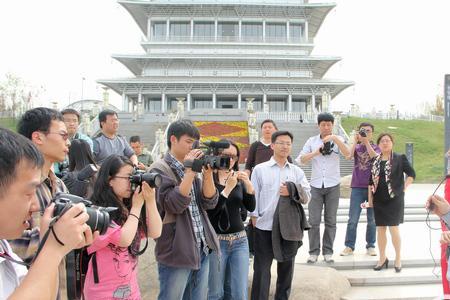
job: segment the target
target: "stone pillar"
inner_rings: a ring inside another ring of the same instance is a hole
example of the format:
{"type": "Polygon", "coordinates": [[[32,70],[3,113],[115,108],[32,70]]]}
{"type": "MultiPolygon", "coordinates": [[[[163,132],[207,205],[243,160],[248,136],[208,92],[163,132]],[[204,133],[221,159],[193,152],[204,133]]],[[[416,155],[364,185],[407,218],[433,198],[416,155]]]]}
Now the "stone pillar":
{"type": "Polygon", "coordinates": [[[288,112],[291,112],[292,110],[292,94],[289,94],[288,97],[288,112]]]}
{"type": "Polygon", "coordinates": [[[240,92],[238,95],[238,109],[241,109],[242,103],[242,96],[240,92]]]}
{"type": "Polygon", "coordinates": [[[102,87],[104,91],[103,92],[103,109],[104,109],[108,108],[109,104],[109,88],[107,87],[102,87]]]}
{"type": "Polygon", "coordinates": [[[289,19],[286,23],[286,40],[289,41],[290,39],[290,23],[289,19]]]}
{"type": "Polygon", "coordinates": [[[212,108],[215,109],[216,107],[216,96],[215,92],[212,96],[212,108]]]}
{"type": "Polygon", "coordinates": [[[266,37],[266,22],[267,21],[263,20],[263,41],[265,41],[266,37]]]}
{"type": "Polygon", "coordinates": [[[190,24],[191,25],[190,32],[190,40],[192,41],[194,38],[194,21],[195,20],[191,19],[190,24]]]}
{"type": "Polygon", "coordinates": [[[326,91],[325,90],[322,94],[322,100],[321,105],[322,109],[321,111],[325,112],[329,112],[330,100],[330,96],[328,92],[326,91]]]}
{"type": "Polygon", "coordinates": [[[190,111],[191,109],[191,94],[189,94],[191,93],[187,94],[187,106],[186,104],[187,111],[190,111]]]}
{"type": "Polygon", "coordinates": [[[306,20],[304,24],[303,39],[306,42],[310,42],[308,41],[309,39],[308,26],[308,22],[306,20]]]}
{"type": "Polygon", "coordinates": [[[215,29],[214,29],[215,31],[214,40],[217,41],[218,35],[218,21],[216,18],[215,23],[215,29]]]}
{"type": "Polygon", "coordinates": [[[139,92],[138,97],[137,109],[137,113],[138,117],[142,116],[144,112],[143,101],[143,97],[141,92],[139,92]]]}
{"type": "Polygon", "coordinates": [[[162,93],[161,96],[161,112],[165,112],[166,110],[166,97],[165,93],[162,93]]]}
{"type": "Polygon", "coordinates": [[[125,112],[129,112],[129,107],[128,98],[126,94],[124,93],[122,93],[122,110],[125,112]]]}
{"type": "Polygon", "coordinates": [[[152,31],[151,30],[151,19],[152,18],[148,17],[147,22],[147,39],[148,41],[151,40],[152,31]]]}
{"type": "Polygon", "coordinates": [[[315,105],[315,94],[312,94],[311,99],[311,113],[315,113],[316,112],[315,105]]]}
{"type": "Polygon", "coordinates": [[[242,39],[242,20],[239,20],[238,26],[239,30],[238,28],[239,34],[238,32],[239,41],[243,40],[242,39]]]}
{"type": "Polygon", "coordinates": [[[170,22],[169,18],[166,22],[166,40],[169,40],[170,36],[170,22]]]}
{"type": "Polygon", "coordinates": [[[185,97],[178,97],[176,98],[177,100],[177,109],[179,116],[179,118],[183,118],[184,116],[184,103],[185,97]]]}
{"type": "Polygon", "coordinates": [[[269,112],[269,103],[267,101],[267,95],[265,92],[263,95],[263,112],[269,112]]]}

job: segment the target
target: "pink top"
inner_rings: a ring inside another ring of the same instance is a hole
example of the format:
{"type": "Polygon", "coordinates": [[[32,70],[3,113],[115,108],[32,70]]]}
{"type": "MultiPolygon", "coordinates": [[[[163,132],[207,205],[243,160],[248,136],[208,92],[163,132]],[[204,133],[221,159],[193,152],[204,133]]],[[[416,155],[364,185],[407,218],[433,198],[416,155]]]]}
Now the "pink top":
{"type": "Polygon", "coordinates": [[[86,276],[84,288],[84,296],[86,300],[95,299],[127,299],[132,300],[141,299],[137,278],[137,259],[129,254],[128,248],[118,247],[121,235],[121,227],[113,223],[116,227],[109,227],[107,231],[104,235],[100,235],[87,249],[89,254],[96,251],[97,267],[98,271],[99,283],[95,285],[92,267],[92,259],[89,263],[88,270],[86,276]]]}

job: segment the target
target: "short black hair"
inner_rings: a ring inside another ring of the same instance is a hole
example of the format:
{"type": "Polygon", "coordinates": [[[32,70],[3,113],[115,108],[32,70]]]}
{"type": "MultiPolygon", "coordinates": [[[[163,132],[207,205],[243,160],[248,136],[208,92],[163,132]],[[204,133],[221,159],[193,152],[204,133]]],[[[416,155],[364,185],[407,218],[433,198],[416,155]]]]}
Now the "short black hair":
{"type": "Polygon", "coordinates": [[[334,124],[334,116],[332,114],[325,112],[321,112],[323,113],[318,114],[317,121],[319,125],[322,122],[330,122],[334,124]]]}
{"type": "Polygon", "coordinates": [[[169,149],[171,149],[171,143],[170,139],[172,135],[176,137],[178,141],[183,135],[188,135],[188,136],[197,140],[200,139],[200,134],[198,128],[193,124],[191,120],[186,119],[182,119],[174,122],[170,124],[170,125],[167,132],[167,144],[169,149]]]}
{"type": "Polygon", "coordinates": [[[292,143],[293,141],[293,134],[291,132],[287,131],[277,131],[273,133],[271,137],[271,142],[274,143],[275,143],[276,139],[280,136],[289,136],[291,140],[292,143]]]}
{"type": "Polygon", "coordinates": [[[28,139],[8,129],[0,127],[0,197],[8,190],[8,186],[14,181],[16,180],[17,168],[22,161],[26,161],[30,167],[35,167],[40,168],[43,166],[44,162],[42,155],[32,142],[28,139]]]}
{"type": "Polygon", "coordinates": [[[374,129],[374,125],[370,123],[366,122],[362,122],[361,124],[360,122],[358,129],[361,129],[363,127],[367,127],[367,126],[371,127],[373,133],[374,129]]]}
{"type": "Polygon", "coordinates": [[[61,113],[64,117],[65,114],[75,114],[77,116],[78,120],[79,123],[80,119],[80,114],[77,110],[70,108],[68,108],[63,110],[62,109],[61,113]]]}
{"type": "Polygon", "coordinates": [[[63,121],[62,115],[59,111],[52,109],[44,107],[38,107],[25,112],[19,121],[17,128],[18,133],[19,133],[31,140],[32,132],[40,131],[48,133],[52,121],[63,121]]]}
{"type": "Polygon", "coordinates": [[[278,128],[275,122],[271,119],[266,119],[263,121],[262,122],[260,126],[261,129],[265,123],[272,123],[276,130],[278,130],[278,128]]]}
{"type": "Polygon", "coordinates": [[[129,140],[130,143],[134,143],[138,142],[140,143],[141,141],[140,136],[136,135],[135,136],[131,136],[129,140]]]}
{"type": "Polygon", "coordinates": [[[114,110],[108,109],[104,109],[106,110],[101,111],[98,116],[100,128],[102,128],[102,122],[106,122],[107,116],[110,115],[114,115],[118,116],[116,112],[114,110]]]}

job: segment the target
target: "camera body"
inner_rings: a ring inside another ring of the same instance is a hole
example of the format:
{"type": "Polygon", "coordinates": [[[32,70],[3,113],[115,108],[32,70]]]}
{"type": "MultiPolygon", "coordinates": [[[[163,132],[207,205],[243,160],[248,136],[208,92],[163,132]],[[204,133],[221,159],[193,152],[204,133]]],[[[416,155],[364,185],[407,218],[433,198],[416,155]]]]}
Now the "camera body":
{"type": "Polygon", "coordinates": [[[85,223],[94,231],[98,231],[101,235],[105,233],[110,224],[110,218],[109,213],[118,209],[114,207],[102,207],[93,205],[92,202],[81,197],[77,196],[71,194],[58,192],[52,201],[55,205],[53,216],[61,216],[69,209],[74,205],[79,203],[83,203],[86,208],[86,212],[89,216],[89,220],[85,223]]]}
{"type": "Polygon", "coordinates": [[[229,148],[230,144],[227,142],[222,142],[206,141],[201,144],[197,140],[192,147],[195,149],[201,149],[205,155],[202,157],[193,161],[191,167],[193,171],[197,172],[201,172],[203,167],[210,166],[213,170],[225,169],[229,169],[230,165],[230,158],[228,157],[220,156],[220,152],[224,149],[229,148]]]}
{"type": "Polygon", "coordinates": [[[327,155],[331,155],[331,154],[333,151],[334,143],[333,143],[330,141],[323,143],[323,147],[320,148],[320,153],[325,156],[327,155]]]}
{"type": "Polygon", "coordinates": [[[363,137],[367,137],[367,132],[365,128],[360,128],[359,133],[360,136],[363,137]]]}
{"type": "Polygon", "coordinates": [[[156,188],[160,186],[162,182],[162,178],[160,174],[143,171],[143,170],[136,169],[130,177],[130,183],[135,186],[133,187],[141,186],[143,182],[147,182],[151,188],[156,188]]]}

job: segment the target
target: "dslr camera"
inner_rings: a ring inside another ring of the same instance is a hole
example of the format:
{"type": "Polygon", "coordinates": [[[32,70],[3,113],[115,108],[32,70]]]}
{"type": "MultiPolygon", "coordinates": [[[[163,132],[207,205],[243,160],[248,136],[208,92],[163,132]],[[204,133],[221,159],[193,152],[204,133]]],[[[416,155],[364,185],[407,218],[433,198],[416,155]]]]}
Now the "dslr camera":
{"type": "Polygon", "coordinates": [[[230,143],[223,141],[216,142],[214,141],[205,141],[201,143],[198,141],[196,141],[193,146],[194,149],[201,149],[205,155],[202,157],[191,162],[185,162],[185,166],[191,168],[195,172],[201,172],[203,167],[210,166],[213,170],[225,169],[229,169],[230,165],[230,158],[228,157],[220,156],[220,152],[230,147],[230,143]]]}
{"type": "Polygon", "coordinates": [[[58,192],[52,201],[56,204],[55,205],[53,216],[61,216],[69,209],[74,205],[78,203],[83,203],[86,208],[86,212],[89,216],[89,220],[85,223],[94,231],[98,231],[101,235],[105,233],[110,224],[110,218],[109,213],[118,209],[114,207],[102,207],[93,205],[92,202],[81,197],[66,193],[58,192]]]}
{"type": "Polygon", "coordinates": [[[133,173],[130,177],[130,182],[133,187],[133,191],[137,186],[141,186],[143,182],[147,182],[151,188],[156,188],[160,186],[162,182],[162,178],[160,174],[143,171],[144,170],[135,169],[133,173]]]}
{"type": "Polygon", "coordinates": [[[327,156],[325,155],[330,155],[333,151],[334,143],[333,143],[330,141],[323,143],[323,147],[319,148],[321,149],[319,150],[322,155],[327,156]]]}
{"type": "Polygon", "coordinates": [[[363,137],[367,137],[367,133],[365,128],[360,128],[359,133],[360,136],[363,137]]]}

